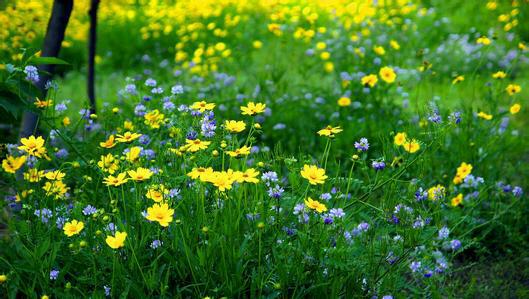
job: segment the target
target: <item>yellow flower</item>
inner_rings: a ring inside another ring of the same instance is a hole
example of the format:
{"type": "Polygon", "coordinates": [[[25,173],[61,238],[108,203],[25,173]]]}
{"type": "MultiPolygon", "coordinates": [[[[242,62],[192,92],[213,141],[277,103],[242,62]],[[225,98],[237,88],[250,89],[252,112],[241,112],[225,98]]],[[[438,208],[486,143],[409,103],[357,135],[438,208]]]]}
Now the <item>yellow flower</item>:
{"type": "Polygon", "coordinates": [[[477,115],[479,117],[486,120],[491,120],[493,117],[493,115],[485,113],[485,112],[480,111],[477,115]]]}
{"type": "Polygon", "coordinates": [[[103,180],[106,185],[109,186],[114,186],[116,187],[121,185],[127,182],[128,180],[128,178],[126,178],[126,173],[121,173],[116,176],[118,177],[111,176],[111,175],[107,177],[103,180]]]}
{"type": "Polygon", "coordinates": [[[250,154],[250,150],[251,148],[247,146],[244,146],[240,148],[233,151],[227,151],[226,153],[231,157],[245,156],[250,154]]]}
{"type": "Polygon", "coordinates": [[[433,201],[436,201],[444,198],[445,194],[445,187],[439,184],[435,186],[434,186],[429,189],[428,190],[428,198],[433,201]]]}
{"type": "Polygon", "coordinates": [[[462,203],[463,199],[463,194],[461,193],[460,192],[457,196],[451,199],[451,204],[453,207],[457,207],[458,206],[462,203]]]}
{"type": "Polygon", "coordinates": [[[55,170],[57,171],[52,171],[46,172],[44,176],[49,180],[56,180],[60,181],[61,180],[65,177],[65,173],[64,173],[59,170],[55,170]]]}
{"type": "Polygon", "coordinates": [[[16,157],[12,156],[7,156],[2,162],[2,167],[6,172],[14,174],[19,169],[23,166],[26,161],[27,157],[25,156],[16,157]]]}
{"type": "Polygon", "coordinates": [[[379,72],[379,77],[380,75],[381,79],[387,83],[392,83],[394,82],[396,78],[396,74],[392,68],[390,67],[382,67],[379,72]]]}
{"type": "Polygon", "coordinates": [[[105,242],[106,240],[107,245],[113,249],[117,249],[123,247],[127,236],[127,233],[125,232],[116,232],[115,236],[107,236],[105,242]]]}
{"type": "Polygon", "coordinates": [[[7,275],[3,274],[1,275],[0,276],[0,283],[2,283],[6,282],[8,278],[7,275]]]}
{"type": "Polygon", "coordinates": [[[187,176],[192,177],[190,178],[195,179],[200,178],[201,181],[205,181],[205,177],[206,178],[214,172],[212,168],[210,167],[206,168],[202,167],[195,167],[197,168],[193,168],[191,172],[187,173],[187,176]]]}
{"type": "Polygon", "coordinates": [[[347,97],[343,96],[344,97],[340,97],[337,102],[338,106],[343,107],[350,106],[351,104],[351,99],[347,97]]]}
{"type": "Polygon", "coordinates": [[[249,183],[253,183],[255,184],[259,182],[259,180],[257,177],[259,174],[260,173],[253,168],[249,168],[244,172],[240,173],[236,178],[237,182],[240,183],[248,182],[249,183]]]}
{"type": "Polygon", "coordinates": [[[468,164],[464,162],[463,161],[457,169],[457,176],[458,176],[462,179],[463,179],[470,174],[473,168],[471,164],[468,164]]]}
{"type": "Polygon", "coordinates": [[[515,114],[516,114],[520,111],[521,107],[521,105],[517,103],[515,104],[513,104],[510,108],[510,113],[514,115],[515,114]]]}
{"type": "Polygon", "coordinates": [[[479,37],[476,42],[479,44],[486,45],[484,46],[489,45],[491,44],[491,40],[487,37],[479,37]]]}
{"type": "Polygon", "coordinates": [[[319,134],[321,136],[333,137],[334,135],[343,131],[339,126],[335,127],[328,125],[328,126],[318,131],[317,134],[319,134]]]}
{"type": "Polygon", "coordinates": [[[465,76],[459,75],[457,76],[453,79],[452,84],[454,85],[460,82],[464,81],[465,78],[463,77],[465,76]]]}
{"type": "Polygon", "coordinates": [[[44,171],[39,171],[38,169],[34,168],[30,169],[24,173],[24,179],[30,182],[39,182],[41,178],[45,176],[44,171]]]}
{"type": "Polygon", "coordinates": [[[521,89],[520,85],[514,84],[510,84],[506,87],[506,91],[507,91],[510,96],[511,94],[511,96],[520,92],[521,90],[521,89]]]}
{"type": "Polygon", "coordinates": [[[149,128],[156,129],[160,128],[160,125],[163,124],[164,120],[165,119],[164,114],[160,113],[158,109],[149,112],[144,115],[144,119],[146,120],[143,122],[151,127],[149,128]]]}
{"type": "Polygon", "coordinates": [[[129,143],[133,141],[142,136],[142,134],[134,133],[128,131],[121,135],[117,135],[118,138],[115,140],[122,143],[129,143]]]}
{"type": "Polygon", "coordinates": [[[240,109],[242,111],[242,115],[247,115],[251,116],[257,114],[263,113],[265,111],[266,105],[267,104],[250,102],[246,105],[248,106],[241,106],[240,109]]]}
{"type": "Polygon", "coordinates": [[[415,139],[411,139],[413,140],[407,140],[403,145],[404,149],[408,152],[410,153],[414,153],[418,151],[420,149],[420,145],[418,141],[415,139]]]}
{"type": "Polygon", "coordinates": [[[153,172],[147,168],[139,167],[135,170],[131,170],[127,172],[131,179],[135,181],[142,181],[150,179],[153,174],[153,172]]]}
{"type": "Polygon", "coordinates": [[[38,108],[45,108],[50,106],[54,103],[53,102],[50,98],[50,100],[41,100],[38,98],[35,99],[34,105],[38,108]]]}
{"type": "Polygon", "coordinates": [[[151,199],[156,202],[160,202],[163,201],[164,197],[169,194],[169,190],[163,185],[161,184],[157,186],[151,186],[148,190],[146,194],[147,199],[151,199]]]}
{"type": "Polygon", "coordinates": [[[246,127],[246,125],[244,121],[226,120],[225,123],[225,128],[230,132],[234,133],[238,133],[244,131],[246,127]]]}
{"type": "Polygon", "coordinates": [[[100,146],[104,148],[112,148],[117,144],[113,141],[115,141],[115,139],[114,135],[110,135],[108,139],[103,142],[100,142],[100,146]]]}
{"type": "Polygon", "coordinates": [[[112,154],[111,155],[110,153],[105,156],[101,155],[100,160],[97,164],[100,169],[104,172],[107,172],[111,174],[114,174],[117,169],[119,168],[118,163],[119,165],[119,160],[115,158],[112,154]]]}
{"type": "Polygon", "coordinates": [[[63,126],[67,126],[71,124],[71,121],[69,117],[65,116],[62,120],[62,122],[63,126]]]}
{"type": "Polygon", "coordinates": [[[69,189],[62,181],[55,181],[51,182],[47,181],[43,187],[43,190],[45,190],[47,196],[52,196],[52,195],[56,198],[54,199],[59,199],[63,197],[69,189]]]}
{"type": "Polygon", "coordinates": [[[309,197],[304,201],[306,206],[310,209],[317,211],[315,212],[321,213],[327,211],[327,206],[326,208],[325,204],[321,203],[320,202],[309,197]]]}
{"type": "Polygon", "coordinates": [[[259,49],[262,47],[263,43],[260,41],[257,40],[252,43],[252,44],[255,49],[259,49]]]}
{"type": "Polygon", "coordinates": [[[232,188],[232,185],[236,178],[233,171],[229,170],[228,172],[223,171],[221,172],[215,172],[207,178],[208,181],[212,183],[215,187],[217,187],[219,191],[223,192],[232,188]]]}
{"type": "Polygon", "coordinates": [[[463,180],[459,174],[455,174],[457,175],[453,178],[453,183],[456,185],[461,184],[463,180]]]}
{"type": "Polygon", "coordinates": [[[378,79],[376,75],[374,74],[369,74],[371,75],[367,75],[361,78],[361,83],[363,86],[367,86],[374,87],[378,81],[378,79]]]}
{"type": "Polygon", "coordinates": [[[204,101],[200,101],[198,102],[194,102],[191,106],[190,108],[194,110],[196,110],[202,113],[206,111],[207,110],[213,110],[215,106],[215,104],[213,103],[208,103],[204,101]]]}
{"type": "Polygon", "coordinates": [[[186,146],[185,144],[186,151],[191,152],[196,152],[200,150],[207,149],[211,142],[209,141],[202,141],[199,139],[192,140],[188,139],[186,139],[186,146]]]}
{"type": "Polygon", "coordinates": [[[376,54],[381,56],[385,55],[385,49],[381,46],[375,46],[374,45],[373,50],[376,54]]]}
{"type": "Polygon", "coordinates": [[[506,77],[506,73],[502,71],[499,71],[493,74],[492,75],[493,78],[496,79],[502,79],[506,77]]]}
{"type": "Polygon", "coordinates": [[[142,147],[134,147],[130,148],[128,152],[127,152],[125,156],[127,160],[131,162],[135,162],[139,157],[142,149],[140,148],[142,147]]]}
{"type": "Polygon", "coordinates": [[[174,209],[169,209],[169,207],[167,203],[162,203],[164,204],[155,204],[147,209],[147,214],[146,219],[150,221],[154,221],[158,222],[161,226],[166,227],[170,224],[169,223],[173,220],[174,209]]]}
{"type": "Polygon", "coordinates": [[[22,138],[20,142],[21,142],[22,145],[17,148],[25,152],[31,156],[33,156],[41,158],[41,157],[46,155],[46,149],[44,146],[44,139],[40,136],[36,138],[33,135],[27,138],[22,138]]]}
{"type": "Polygon", "coordinates": [[[324,70],[328,73],[330,73],[334,71],[334,64],[331,62],[325,62],[324,66],[324,70]]]}
{"type": "Polygon", "coordinates": [[[390,43],[390,45],[393,49],[398,50],[400,49],[400,46],[398,42],[394,40],[391,40],[390,43]]]}
{"type": "Polygon", "coordinates": [[[394,138],[394,144],[398,146],[400,146],[404,144],[406,142],[407,138],[407,134],[404,132],[400,132],[396,134],[394,138]]]}
{"type": "Polygon", "coordinates": [[[313,165],[309,165],[305,164],[303,168],[300,172],[302,177],[308,180],[310,184],[315,185],[324,183],[327,177],[325,174],[325,169],[319,168],[317,166],[313,165]]]}
{"type": "Polygon", "coordinates": [[[78,234],[82,231],[84,227],[84,223],[76,220],[72,220],[71,222],[68,222],[64,224],[63,229],[66,236],[71,237],[78,234]]]}
{"type": "Polygon", "coordinates": [[[123,126],[125,130],[130,131],[132,131],[134,129],[134,125],[132,121],[124,121],[124,122],[123,126]]]}
{"type": "Polygon", "coordinates": [[[494,1],[489,1],[488,3],[487,1],[486,8],[489,10],[495,10],[497,7],[497,3],[494,1]]]}

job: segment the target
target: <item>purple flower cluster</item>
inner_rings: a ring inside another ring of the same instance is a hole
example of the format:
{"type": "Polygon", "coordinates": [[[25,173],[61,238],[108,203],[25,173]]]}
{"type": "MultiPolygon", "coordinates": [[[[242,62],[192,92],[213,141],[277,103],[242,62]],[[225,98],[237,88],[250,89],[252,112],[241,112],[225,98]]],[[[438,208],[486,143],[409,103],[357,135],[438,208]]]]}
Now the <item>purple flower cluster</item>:
{"type": "Polygon", "coordinates": [[[35,66],[29,65],[24,68],[24,73],[26,74],[26,78],[25,79],[31,82],[36,83],[40,81],[40,76],[39,78],[38,70],[35,66]]]}
{"type": "Polygon", "coordinates": [[[369,148],[369,143],[367,138],[361,138],[360,140],[354,143],[354,147],[359,151],[363,151],[364,152],[368,150],[369,148]]]}
{"type": "Polygon", "coordinates": [[[213,137],[215,135],[215,131],[217,127],[216,125],[216,121],[214,117],[214,114],[211,110],[210,112],[206,113],[201,121],[201,133],[204,137],[209,138],[213,137]]]}

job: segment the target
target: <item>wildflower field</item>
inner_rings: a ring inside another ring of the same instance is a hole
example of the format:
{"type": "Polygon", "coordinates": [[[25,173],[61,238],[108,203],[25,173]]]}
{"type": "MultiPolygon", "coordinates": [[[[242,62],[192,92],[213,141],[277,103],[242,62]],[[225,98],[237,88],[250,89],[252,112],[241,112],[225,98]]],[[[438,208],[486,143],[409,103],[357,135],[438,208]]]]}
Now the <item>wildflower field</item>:
{"type": "Polygon", "coordinates": [[[91,1],[75,1],[57,57],[43,56],[49,37],[52,10],[69,0],[9,0],[0,2],[0,161],[0,298],[506,298],[529,298],[529,206],[526,192],[529,180],[529,0],[458,1],[454,0],[187,0],[173,1],[126,0],[100,1],[97,13],[95,64],[95,105],[89,105],[89,43],[91,1]],[[20,129],[32,112],[37,121],[29,132],[20,129]]]}

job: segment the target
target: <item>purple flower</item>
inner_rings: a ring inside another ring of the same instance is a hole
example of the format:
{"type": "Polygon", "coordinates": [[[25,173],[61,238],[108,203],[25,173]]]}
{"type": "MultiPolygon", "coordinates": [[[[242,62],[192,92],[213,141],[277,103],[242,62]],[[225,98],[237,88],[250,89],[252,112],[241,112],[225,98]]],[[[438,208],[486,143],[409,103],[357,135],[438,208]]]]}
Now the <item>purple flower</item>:
{"type": "Polygon", "coordinates": [[[305,205],[302,203],[296,205],[295,206],[293,210],[293,214],[296,215],[300,214],[300,213],[304,212],[305,208],[305,205]]]}
{"type": "Polygon", "coordinates": [[[261,177],[262,181],[266,183],[268,186],[269,182],[276,182],[278,181],[278,177],[276,172],[272,171],[270,171],[263,173],[263,175],[261,177]]]}
{"type": "Polygon", "coordinates": [[[58,278],[60,271],[55,269],[52,269],[49,274],[50,280],[56,280],[58,278]]]}
{"type": "Polygon", "coordinates": [[[438,238],[442,240],[448,238],[450,232],[448,228],[445,226],[441,228],[438,232],[438,238]]]}
{"type": "Polygon", "coordinates": [[[145,157],[149,160],[150,160],[154,159],[156,155],[154,150],[150,149],[144,149],[146,150],[141,150],[140,156],[145,157]]]}
{"type": "Polygon", "coordinates": [[[150,142],[150,137],[148,135],[144,134],[145,135],[140,136],[138,140],[139,142],[140,143],[144,145],[148,145],[150,142]]]}
{"type": "Polygon", "coordinates": [[[59,150],[55,153],[55,155],[58,159],[62,159],[66,158],[69,154],[67,150],[63,148],[59,150]]]}
{"type": "Polygon", "coordinates": [[[174,95],[181,94],[185,91],[184,90],[182,85],[176,85],[171,87],[171,93],[174,95]]]}
{"type": "Polygon", "coordinates": [[[461,122],[461,112],[457,111],[450,113],[449,118],[450,121],[457,125],[458,124],[461,122]]]}
{"type": "Polygon", "coordinates": [[[48,209],[44,208],[40,210],[35,210],[34,215],[40,218],[43,223],[48,223],[49,220],[53,215],[52,211],[48,209]]]}
{"type": "Polygon", "coordinates": [[[461,246],[462,245],[460,241],[456,239],[455,239],[450,242],[450,246],[452,249],[453,250],[458,250],[461,246]]]}
{"type": "Polygon", "coordinates": [[[125,86],[125,90],[128,94],[133,95],[137,95],[138,93],[136,89],[136,85],[132,84],[128,84],[125,86]]]}
{"type": "Polygon", "coordinates": [[[162,246],[163,244],[163,242],[157,239],[158,240],[154,240],[151,244],[150,246],[152,249],[156,249],[162,246]]]}
{"type": "Polygon", "coordinates": [[[172,198],[177,197],[180,193],[180,189],[172,188],[174,189],[170,189],[169,191],[169,195],[168,193],[169,198],[172,198]]]}
{"type": "Polygon", "coordinates": [[[283,227],[283,229],[287,234],[288,236],[292,236],[296,234],[296,229],[287,227],[285,227],[287,226],[283,227]]]}
{"type": "Polygon", "coordinates": [[[186,139],[193,140],[197,139],[198,135],[194,130],[190,129],[186,135],[186,139]]]}
{"type": "Polygon", "coordinates": [[[332,197],[333,196],[329,193],[324,193],[320,195],[320,199],[327,201],[329,201],[332,197]]]}
{"type": "Polygon", "coordinates": [[[333,218],[343,218],[345,216],[345,212],[340,208],[332,208],[329,212],[329,216],[331,216],[333,218]]]}
{"type": "Polygon", "coordinates": [[[425,278],[428,278],[432,276],[433,274],[433,272],[431,270],[427,269],[426,269],[423,275],[424,275],[425,278]]]}
{"type": "Polygon", "coordinates": [[[368,223],[364,222],[360,223],[357,227],[360,231],[364,232],[368,230],[370,226],[369,225],[368,223]]]}
{"type": "Polygon", "coordinates": [[[379,171],[384,169],[386,165],[384,161],[373,161],[372,163],[372,167],[377,171],[379,171]]]}
{"type": "Polygon", "coordinates": [[[139,105],[136,105],[134,112],[136,116],[143,117],[145,115],[146,111],[146,107],[142,104],[137,104],[139,105]]]}
{"type": "Polygon", "coordinates": [[[83,209],[82,213],[86,216],[89,216],[94,214],[97,213],[97,209],[94,207],[90,205],[88,205],[83,209]]]}
{"type": "Polygon", "coordinates": [[[173,111],[176,107],[176,106],[173,102],[169,101],[165,101],[163,104],[163,109],[169,111],[173,111]]]}
{"type": "Polygon", "coordinates": [[[25,79],[34,83],[36,83],[40,81],[40,76],[39,78],[38,70],[35,66],[29,65],[24,68],[24,73],[26,74],[26,78],[25,79]]]}
{"type": "Polygon", "coordinates": [[[413,261],[410,265],[410,270],[411,268],[412,272],[416,272],[420,270],[421,266],[421,262],[419,261],[413,261]]]}
{"type": "Polygon", "coordinates": [[[327,224],[332,224],[333,222],[333,218],[329,217],[325,217],[324,220],[324,224],[329,225],[327,224]]]}
{"type": "Polygon", "coordinates": [[[110,287],[106,285],[104,287],[105,296],[109,297],[111,294],[111,287],[110,287]]]}
{"type": "Polygon", "coordinates": [[[66,110],[67,110],[67,105],[64,103],[60,103],[55,106],[55,110],[58,112],[62,112],[66,110]]]}
{"type": "Polygon", "coordinates": [[[277,185],[276,184],[274,188],[270,187],[268,190],[268,194],[271,198],[278,199],[281,197],[284,191],[284,190],[281,186],[277,185]]]}
{"type": "Polygon", "coordinates": [[[157,84],[156,80],[152,79],[153,78],[148,78],[145,82],[145,86],[151,87],[155,87],[157,84]]]}
{"type": "Polygon", "coordinates": [[[162,87],[155,87],[157,88],[153,88],[151,91],[152,94],[162,94],[164,91],[162,87]]]}
{"type": "Polygon", "coordinates": [[[360,140],[354,143],[354,147],[359,151],[367,151],[369,148],[369,144],[367,138],[361,138],[360,140]]]}
{"type": "Polygon", "coordinates": [[[116,227],[114,223],[109,223],[106,228],[106,230],[112,233],[113,234],[115,234],[116,230],[116,227]]]}
{"type": "Polygon", "coordinates": [[[512,194],[516,197],[521,197],[523,194],[523,189],[521,187],[517,186],[515,186],[512,191],[512,194]]]}

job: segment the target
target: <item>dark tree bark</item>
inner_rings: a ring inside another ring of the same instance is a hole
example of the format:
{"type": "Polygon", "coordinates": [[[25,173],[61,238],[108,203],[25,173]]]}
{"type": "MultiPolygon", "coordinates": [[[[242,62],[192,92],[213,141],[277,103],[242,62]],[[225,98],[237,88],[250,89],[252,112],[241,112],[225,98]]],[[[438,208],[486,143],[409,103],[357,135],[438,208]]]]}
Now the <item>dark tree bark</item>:
{"type": "Polygon", "coordinates": [[[100,1],[101,0],[91,0],[90,10],[89,11],[90,25],[88,47],[88,72],[87,89],[91,113],[96,113],[95,85],[94,83],[95,73],[95,57],[97,37],[97,13],[100,1]]]}
{"type": "MultiPolygon", "coordinates": [[[[73,7],[73,0],[55,0],[53,4],[52,13],[49,20],[45,37],[41,53],[41,57],[57,57],[60,51],[62,43],[64,39],[65,32],[73,7]]],[[[20,136],[26,137],[36,133],[38,121],[38,115],[29,111],[24,112],[21,125],[20,136]]],[[[48,81],[52,78],[54,70],[54,65],[39,65],[40,81],[36,84],[45,97],[47,92],[45,86],[48,81]]]]}

